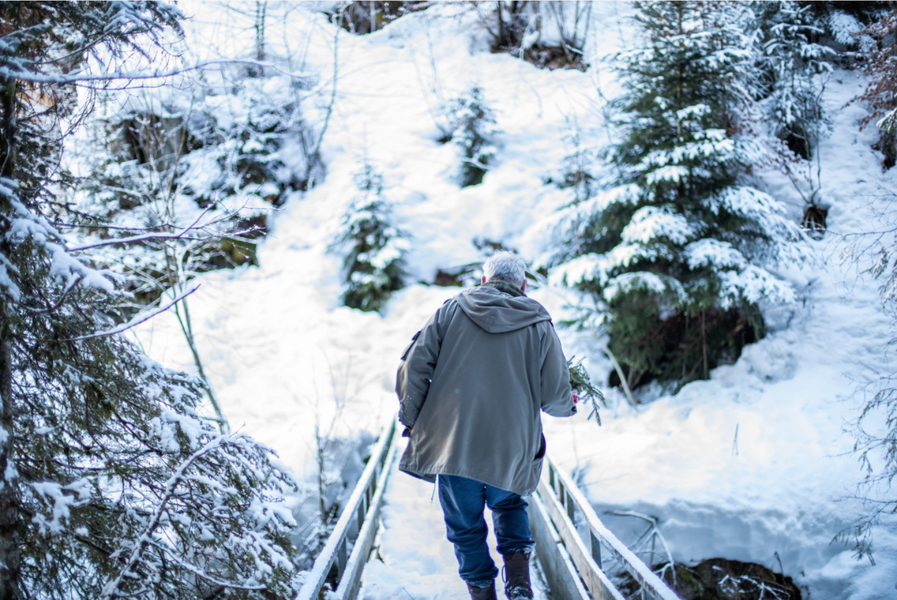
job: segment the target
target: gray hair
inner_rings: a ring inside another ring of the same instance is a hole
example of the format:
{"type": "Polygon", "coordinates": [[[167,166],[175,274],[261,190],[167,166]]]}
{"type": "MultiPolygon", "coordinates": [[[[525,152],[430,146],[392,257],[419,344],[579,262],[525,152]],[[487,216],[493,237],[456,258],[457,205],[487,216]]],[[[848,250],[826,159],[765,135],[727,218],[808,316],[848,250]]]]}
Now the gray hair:
{"type": "Polygon", "coordinates": [[[494,280],[500,280],[505,281],[519,287],[522,286],[525,280],[526,264],[517,254],[507,251],[502,251],[493,255],[486,260],[483,266],[484,275],[487,281],[494,280]]]}

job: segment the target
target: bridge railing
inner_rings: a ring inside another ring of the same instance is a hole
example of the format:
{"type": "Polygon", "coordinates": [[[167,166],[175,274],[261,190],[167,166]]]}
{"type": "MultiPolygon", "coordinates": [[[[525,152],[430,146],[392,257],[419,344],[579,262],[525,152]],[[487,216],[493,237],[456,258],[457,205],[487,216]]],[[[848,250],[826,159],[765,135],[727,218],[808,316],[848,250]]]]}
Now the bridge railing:
{"type": "Polygon", "coordinates": [[[327,597],[336,600],[353,600],[357,594],[361,583],[361,576],[374,542],[379,525],[380,510],[384,492],[396,451],[397,428],[394,418],[383,429],[360,478],[342,513],[297,595],[295,600],[319,600],[324,597],[325,587],[329,584],[332,594],[327,597]]]}
{"type": "MultiPolygon", "coordinates": [[[[549,584],[553,600],[627,600],[604,571],[611,560],[630,574],[638,588],[635,596],[643,600],[679,600],[675,593],[647,566],[606,528],[576,485],[546,456],[542,479],[529,504],[530,521],[538,557],[549,584]]],[[[329,584],[328,600],[354,600],[360,588],[362,573],[371,551],[378,528],[383,496],[397,451],[398,430],[393,420],[383,429],[356,487],[295,600],[322,600],[329,584]]]]}
{"type": "Polygon", "coordinates": [[[604,567],[612,558],[630,575],[638,586],[637,596],[643,600],[679,600],[677,595],[604,525],[576,485],[547,457],[542,479],[530,503],[529,512],[537,553],[549,583],[554,600],[625,600],[625,597],[607,576],[604,567]],[[584,525],[586,535],[581,535],[576,522],[584,525]]]}

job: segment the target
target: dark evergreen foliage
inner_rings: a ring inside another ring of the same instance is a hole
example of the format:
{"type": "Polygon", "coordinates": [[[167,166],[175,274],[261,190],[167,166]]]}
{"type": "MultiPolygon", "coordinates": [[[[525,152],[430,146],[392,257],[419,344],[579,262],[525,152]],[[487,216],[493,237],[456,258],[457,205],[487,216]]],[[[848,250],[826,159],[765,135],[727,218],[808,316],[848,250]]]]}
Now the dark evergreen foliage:
{"type": "MultiPolygon", "coordinates": [[[[802,8],[811,11],[819,32],[813,41],[828,45],[838,52],[842,58],[850,58],[853,51],[862,46],[859,37],[855,35],[859,30],[878,21],[892,10],[889,2],[885,0],[858,1],[852,0],[800,0],[796,3],[802,8]]],[[[844,66],[852,66],[850,62],[844,62],[844,66]]]]}
{"type": "Polygon", "coordinates": [[[763,334],[763,321],[758,306],[762,300],[785,301],[793,297],[790,287],[761,266],[764,258],[777,253],[777,242],[795,234],[773,198],[747,185],[746,172],[759,150],[745,134],[745,119],[756,93],[746,6],[722,2],[639,2],[636,18],[643,36],[637,48],[619,56],[619,71],[628,90],[616,108],[621,114],[622,140],[608,154],[615,170],[598,179],[604,188],[575,197],[564,215],[568,238],[557,258],[567,282],[593,295],[598,311],[586,311],[576,322],[581,326],[602,328],[608,335],[610,349],[624,367],[631,388],[655,379],[681,382],[707,377],[714,365],[735,360],[743,346],[763,334]]]}
{"type": "MultiPolygon", "coordinates": [[[[70,253],[57,227],[71,226],[74,216],[62,195],[72,180],[60,172],[64,117],[76,124],[87,112],[76,112],[74,84],[85,79],[88,56],[108,70],[125,53],[158,51],[179,27],[180,12],[171,5],[152,2],[46,2],[1,4],[0,85],[0,450],[0,564],[0,598],[197,598],[225,588],[235,597],[260,598],[272,593],[288,596],[295,572],[288,534],[293,520],[278,499],[294,484],[271,461],[270,452],[243,435],[222,436],[205,417],[197,380],[159,367],[118,333],[111,315],[121,294],[116,276],[93,267],[87,258],[70,253]],[[257,564],[270,566],[260,576],[257,564]]],[[[121,79],[111,73],[93,86],[121,79]]]]}

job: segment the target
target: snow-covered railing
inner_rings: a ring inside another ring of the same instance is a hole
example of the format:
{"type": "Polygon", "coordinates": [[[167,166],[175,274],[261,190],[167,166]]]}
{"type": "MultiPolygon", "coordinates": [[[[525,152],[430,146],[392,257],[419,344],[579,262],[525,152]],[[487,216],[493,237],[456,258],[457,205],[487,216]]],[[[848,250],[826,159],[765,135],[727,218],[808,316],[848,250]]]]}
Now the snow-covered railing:
{"type": "Polygon", "coordinates": [[[546,457],[546,467],[536,493],[530,501],[529,514],[536,546],[536,552],[549,583],[553,600],[585,600],[591,598],[603,600],[624,600],[624,596],[607,577],[602,566],[602,549],[619,562],[639,586],[637,596],[645,600],[679,600],[678,596],[604,525],[576,485],[546,457]],[[575,524],[577,513],[589,534],[581,537],[575,524]]]}
{"type": "Polygon", "coordinates": [[[353,600],[357,595],[361,582],[361,576],[371,550],[379,524],[379,516],[384,491],[396,452],[395,440],[397,433],[395,421],[391,420],[384,428],[363,472],[340,517],[295,600],[318,600],[324,597],[324,588],[328,583],[333,591],[327,598],[335,600],[353,600]]]}

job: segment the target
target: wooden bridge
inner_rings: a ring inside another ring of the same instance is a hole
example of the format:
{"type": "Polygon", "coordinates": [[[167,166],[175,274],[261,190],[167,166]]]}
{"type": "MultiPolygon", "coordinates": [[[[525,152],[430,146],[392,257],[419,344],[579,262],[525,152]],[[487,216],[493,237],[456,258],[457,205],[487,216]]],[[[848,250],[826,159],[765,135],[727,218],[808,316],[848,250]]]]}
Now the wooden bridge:
{"type": "MultiPolygon", "coordinates": [[[[531,528],[536,544],[537,565],[547,584],[544,596],[553,600],[678,600],[676,594],[633,553],[605,527],[576,485],[558,468],[548,456],[543,469],[543,477],[535,494],[528,499],[531,528]],[[636,589],[625,594],[614,585],[608,574],[629,574],[632,582],[626,587],[636,589]]],[[[390,477],[394,471],[400,438],[394,420],[383,429],[365,469],[314,566],[298,594],[297,600],[352,600],[357,597],[364,581],[364,572],[377,536],[384,499],[388,504],[387,490],[390,477]]],[[[454,575],[456,563],[446,568],[454,575]]],[[[408,577],[409,573],[397,573],[396,578],[408,577]]],[[[408,592],[405,600],[414,597],[408,592]]]]}

